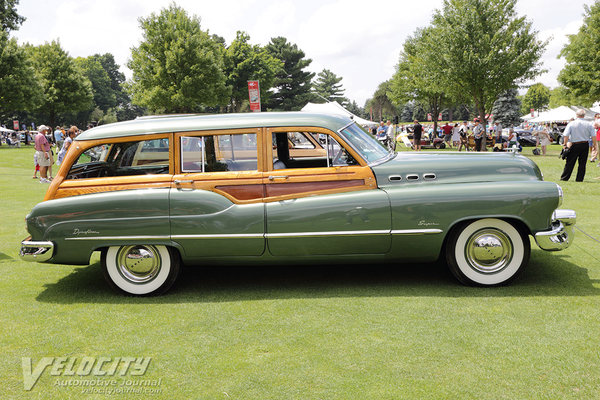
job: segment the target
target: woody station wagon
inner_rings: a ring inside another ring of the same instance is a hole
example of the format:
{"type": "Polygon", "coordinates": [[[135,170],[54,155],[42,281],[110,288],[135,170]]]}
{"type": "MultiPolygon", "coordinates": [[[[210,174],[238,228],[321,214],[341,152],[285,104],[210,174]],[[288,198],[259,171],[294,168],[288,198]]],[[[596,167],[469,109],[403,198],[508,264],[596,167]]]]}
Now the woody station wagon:
{"type": "Polygon", "coordinates": [[[390,152],[349,118],[338,116],[296,112],[189,116],[147,117],[90,129],[76,138],[41,204],[36,205],[26,219],[29,237],[22,242],[21,257],[25,260],[60,264],[87,265],[93,251],[100,251],[103,273],[112,287],[133,295],[161,294],[173,284],[182,265],[343,263],[350,262],[388,262],[396,265],[434,261],[444,256],[452,273],[462,283],[489,286],[504,284],[517,276],[527,264],[530,254],[530,234],[541,249],[553,251],[567,248],[572,240],[576,212],[557,209],[563,200],[560,186],[544,181],[537,164],[518,154],[478,153],[390,152]]]}

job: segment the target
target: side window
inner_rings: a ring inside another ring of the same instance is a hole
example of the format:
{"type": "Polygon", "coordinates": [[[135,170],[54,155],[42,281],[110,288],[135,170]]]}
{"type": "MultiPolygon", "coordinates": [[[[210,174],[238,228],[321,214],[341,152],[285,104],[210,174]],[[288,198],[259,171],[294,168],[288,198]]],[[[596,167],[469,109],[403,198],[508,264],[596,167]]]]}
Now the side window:
{"type": "Polygon", "coordinates": [[[273,146],[273,169],[300,168],[313,168],[339,166],[359,165],[358,163],[334,138],[327,134],[308,132],[274,132],[272,136],[273,146]]]}
{"type": "Polygon", "coordinates": [[[258,169],[257,152],[257,139],[256,134],[233,134],[227,135],[187,136],[182,136],[180,145],[181,149],[181,168],[182,172],[210,172],[233,171],[255,171],[258,169]]]}
{"type": "Polygon", "coordinates": [[[150,140],[119,143],[107,143],[88,149],[81,154],[71,167],[66,179],[72,179],[106,177],[127,176],[151,174],[169,174],[169,138],[150,140]]]}

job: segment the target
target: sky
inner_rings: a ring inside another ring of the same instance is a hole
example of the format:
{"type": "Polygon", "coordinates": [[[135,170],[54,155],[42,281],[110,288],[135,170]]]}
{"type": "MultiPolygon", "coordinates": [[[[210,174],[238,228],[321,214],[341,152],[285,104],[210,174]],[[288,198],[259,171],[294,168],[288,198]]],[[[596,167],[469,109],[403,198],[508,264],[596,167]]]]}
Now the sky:
{"type": "MultiPolygon", "coordinates": [[[[229,45],[239,30],[248,32],[252,44],[266,45],[272,37],[281,36],[298,45],[312,61],[308,69],[317,73],[326,68],[343,78],[342,83],[346,96],[361,106],[374,92],[380,83],[391,78],[394,72],[404,40],[418,28],[428,26],[434,11],[442,7],[442,0],[369,0],[179,0],[175,3],[200,18],[202,29],[223,37],[229,45]]],[[[131,72],[126,66],[133,47],[137,47],[143,38],[138,20],[169,6],[171,0],[21,0],[16,10],[27,19],[18,31],[12,33],[20,43],[38,45],[58,39],[62,47],[73,57],[85,57],[98,53],[112,53],[126,76],[131,78],[131,72]]],[[[567,41],[567,35],[576,33],[583,22],[584,4],[592,4],[594,0],[517,0],[517,14],[529,18],[542,40],[551,39],[542,60],[547,72],[530,83],[541,82],[552,88],[558,86],[557,77],[564,64],[564,59],[556,58],[567,41]]]]}

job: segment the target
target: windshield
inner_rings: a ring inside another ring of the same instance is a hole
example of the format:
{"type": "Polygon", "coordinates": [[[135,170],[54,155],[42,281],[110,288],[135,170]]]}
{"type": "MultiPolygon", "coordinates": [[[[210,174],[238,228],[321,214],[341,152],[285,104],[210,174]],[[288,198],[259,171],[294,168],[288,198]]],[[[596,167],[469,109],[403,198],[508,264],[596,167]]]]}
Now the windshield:
{"type": "Polygon", "coordinates": [[[389,155],[390,153],[387,148],[383,146],[380,142],[372,137],[358,126],[355,122],[340,131],[341,136],[343,136],[346,141],[351,144],[354,149],[370,164],[383,158],[389,155]]]}

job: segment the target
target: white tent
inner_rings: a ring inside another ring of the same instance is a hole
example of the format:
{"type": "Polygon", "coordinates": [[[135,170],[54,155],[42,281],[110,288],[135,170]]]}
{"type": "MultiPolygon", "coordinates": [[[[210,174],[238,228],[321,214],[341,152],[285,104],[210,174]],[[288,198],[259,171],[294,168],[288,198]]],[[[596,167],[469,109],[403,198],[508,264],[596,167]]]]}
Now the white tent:
{"type": "Polygon", "coordinates": [[[321,104],[308,102],[300,111],[307,112],[321,113],[341,115],[350,117],[361,126],[373,126],[380,125],[376,122],[367,120],[359,117],[355,115],[336,102],[321,103],[321,104]]]}
{"type": "Polygon", "coordinates": [[[9,129],[8,129],[0,126],[0,132],[9,132],[11,133],[16,131],[9,129]]]}
{"type": "Polygon", "coordinates": [[[522,120],[529,121],[539,116],[539,112],[538,111],[534,111],[534,116],[531,115],[531,113],[526,114],[521,117],[522,120]]]}
{"type": "Polygon", "coordinates": [[[572,106],[562,106],[543,112],[537,117],[528,121],[531,123],[540,123],[563,122],[568,122],[572,119],[576,118],[576,111],[581,108],[585,110],[586,114],[585,119],[589,120],[593,119],[594,113],[592,110],[586,109],[582,107],[572,106]]]}

